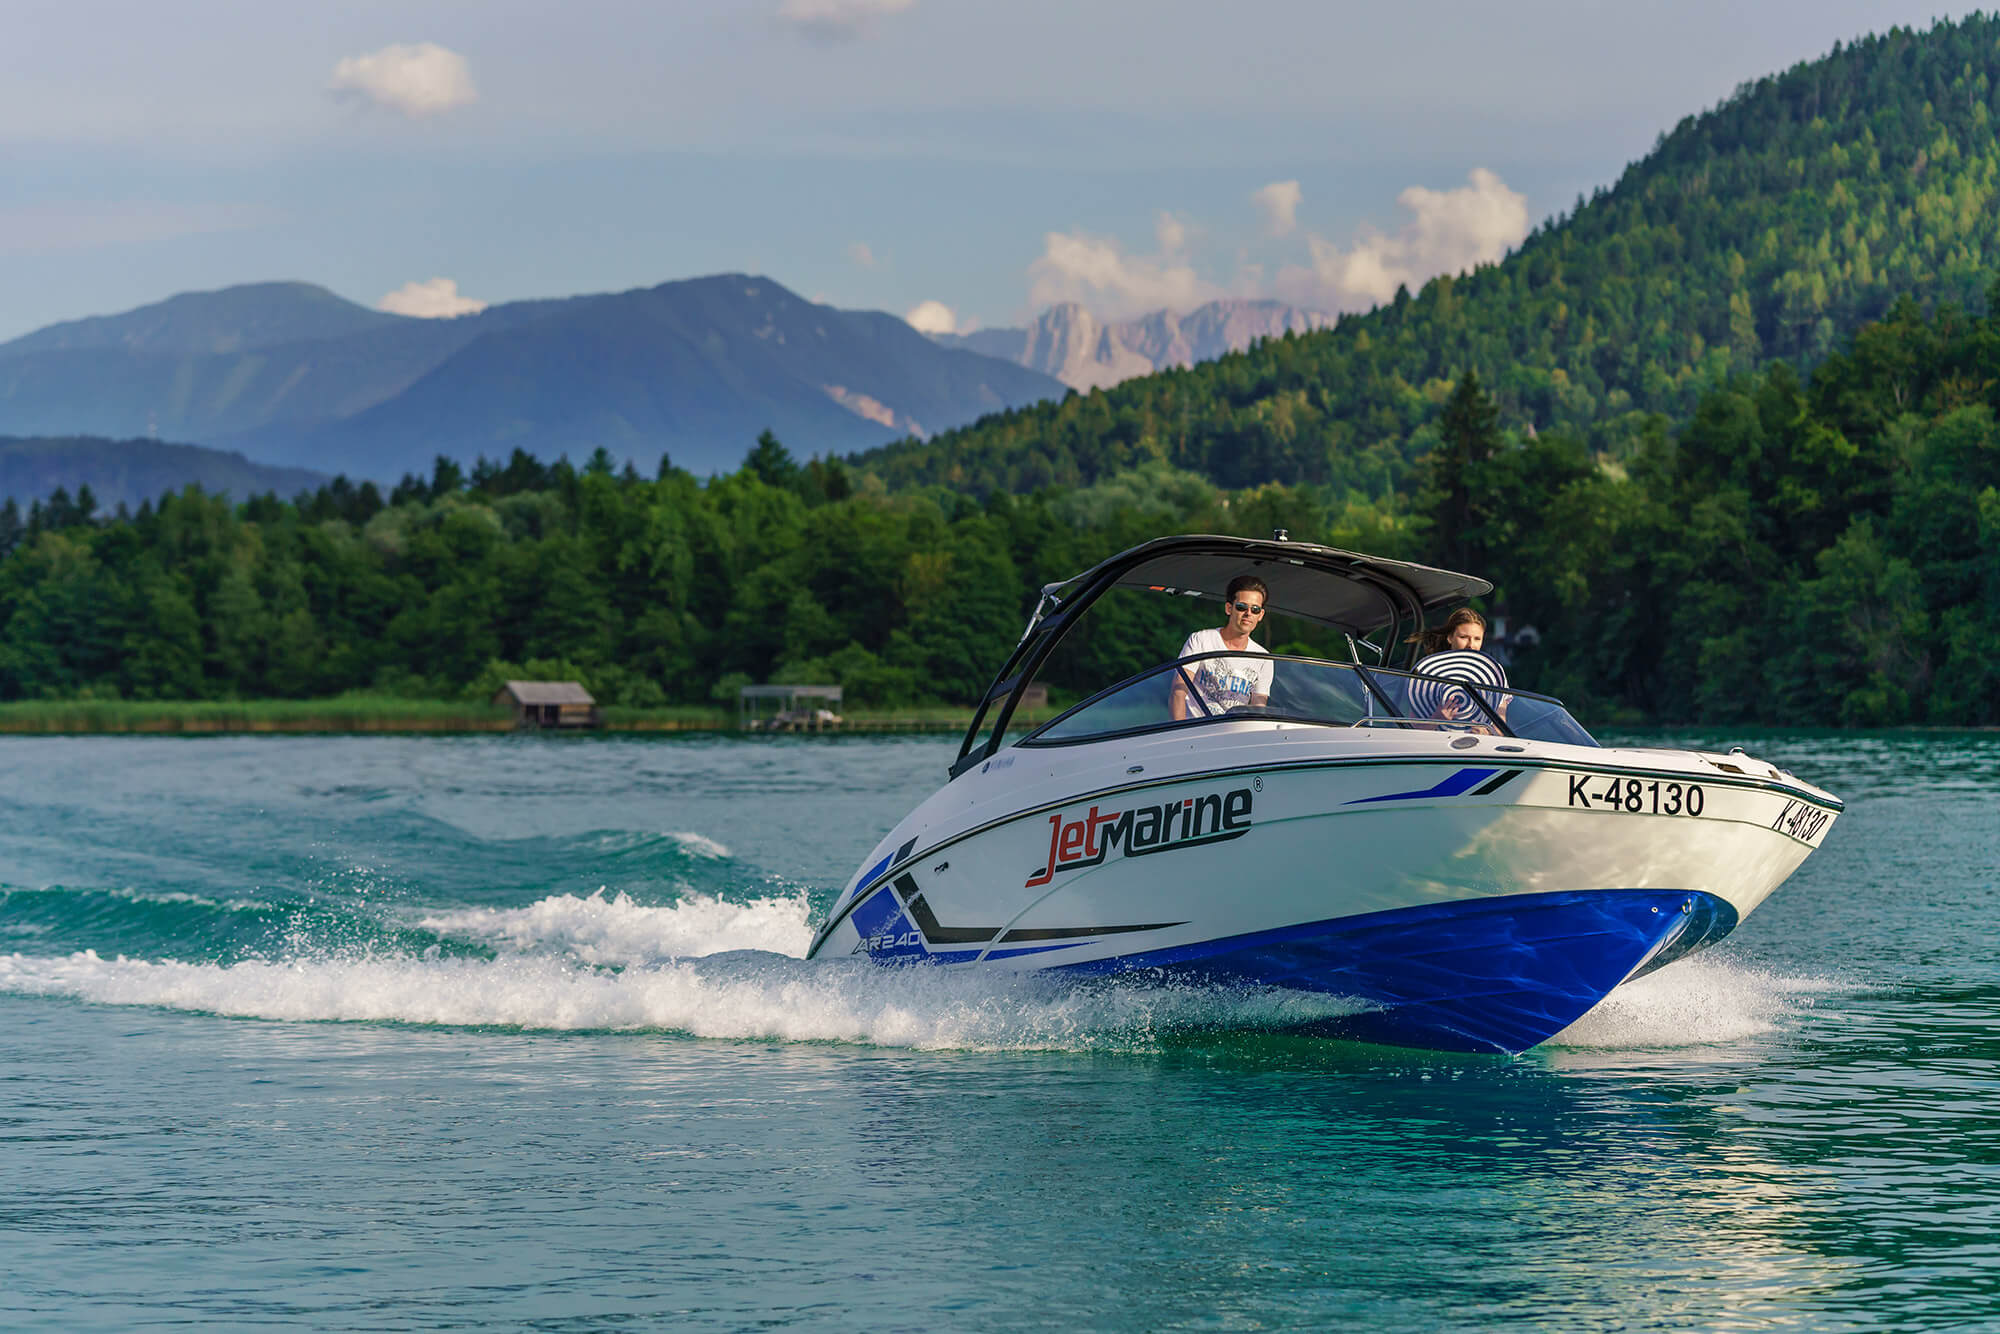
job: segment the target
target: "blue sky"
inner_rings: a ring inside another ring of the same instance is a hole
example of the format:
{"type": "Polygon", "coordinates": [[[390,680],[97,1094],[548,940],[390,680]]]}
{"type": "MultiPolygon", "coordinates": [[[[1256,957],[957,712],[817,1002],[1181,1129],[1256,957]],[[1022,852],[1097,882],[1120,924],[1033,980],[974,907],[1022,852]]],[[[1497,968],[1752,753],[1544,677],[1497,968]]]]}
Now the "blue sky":
{"type": "Polygon", "coordinates": [[[405,309],[447,309],[440,295],[485,302],[634,287],[726,269],[763,273],[815,299],[901,313],[935,301],[959,327],[1017,322],[1051,299],[1078,299],[1110,317],[1220,295],[1276,295],[1324,309],[1364,307],[1395,283],[1489,257],[1648,150],[1658,133],[1749,79],[1822,54],[1837,40],[1965,11],[1889,0],[1518,4],[1126,0],[577,0],[567,8],[509,0],[176,0],[8,0],[9,41],[0,45],[0,339],[61,319],[124,309],[186,290],[276,278],[311,280],[371,306],[407,284],[449,280],[404,297],[405,309]]]}

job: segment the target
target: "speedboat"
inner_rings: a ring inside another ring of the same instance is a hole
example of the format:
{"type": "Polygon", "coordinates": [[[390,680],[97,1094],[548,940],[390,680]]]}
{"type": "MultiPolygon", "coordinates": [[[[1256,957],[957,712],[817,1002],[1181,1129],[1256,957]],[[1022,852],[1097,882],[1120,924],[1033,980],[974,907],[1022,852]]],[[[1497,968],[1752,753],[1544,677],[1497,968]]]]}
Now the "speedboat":
{"type": "Polygon", "coordinates": [[[1425,671],[1413,648],[1401,668],[1388,665],[1425,620],[1493,590],[1479,577],[1292,540],[1190,535],[1150,540],[1043,591],[1022,638],[984,696],[945,784],[879,842],[819,926],[808,957],[1081,976],[1135,973],[1214,985],[1303,990],[1353,1002],[1329,1007],[1335,1031],[1361,1040],[1437,1049],[1520,1052],[1565,1029],[1619,985],[1722,940],[1819,847],[1844,806],[1831,794],[1749,754],[1600,745],[1553,697],[1425,671]],[[1240,708],[1206,709],[1192,683],[1203,657],[1145,659],[1147,644],[1121,645],[1137,669],[1022,736],[1011,726],[1025,694],[1065,641],[1100,645],[1067,661],[1104,661],[1133,627],[1214,624],[1229,581],[1247,573],[1266,585],[1265,605],[1328,655],[1273,652],[1269,693],[1240,708]]]}

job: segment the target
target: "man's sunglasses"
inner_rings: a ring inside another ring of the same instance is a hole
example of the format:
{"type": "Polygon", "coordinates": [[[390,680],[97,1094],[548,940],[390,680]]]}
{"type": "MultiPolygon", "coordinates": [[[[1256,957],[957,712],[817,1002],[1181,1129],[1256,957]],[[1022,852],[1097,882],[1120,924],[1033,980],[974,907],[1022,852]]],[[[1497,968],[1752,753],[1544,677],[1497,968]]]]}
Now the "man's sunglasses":
{"type": "Polygon", "coordinates": [[[1247,603],[1239,600],[1228,604],[1229,607],[1240,613],[1261,615],[1265,609],[1262,605],[1247,603]]]}

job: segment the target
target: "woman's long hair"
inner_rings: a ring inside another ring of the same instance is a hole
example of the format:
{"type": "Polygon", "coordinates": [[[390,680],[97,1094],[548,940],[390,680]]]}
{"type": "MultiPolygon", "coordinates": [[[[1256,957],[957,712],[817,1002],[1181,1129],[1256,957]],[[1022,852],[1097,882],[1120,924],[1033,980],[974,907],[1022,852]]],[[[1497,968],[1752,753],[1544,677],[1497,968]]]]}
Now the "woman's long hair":
{"type": "Polygon", "coordinates": [[[1461,625],[1474,622],[1479,625],[1483,633],[1489,630],[1488,622],[1484,616],[1468,605],[1454,610],[1440,627],[1421,631],[1408,637],[1406,641],[1419,643],[1419,656],[1425,656],[1446,650],[1452,632],[1461,625]]]}

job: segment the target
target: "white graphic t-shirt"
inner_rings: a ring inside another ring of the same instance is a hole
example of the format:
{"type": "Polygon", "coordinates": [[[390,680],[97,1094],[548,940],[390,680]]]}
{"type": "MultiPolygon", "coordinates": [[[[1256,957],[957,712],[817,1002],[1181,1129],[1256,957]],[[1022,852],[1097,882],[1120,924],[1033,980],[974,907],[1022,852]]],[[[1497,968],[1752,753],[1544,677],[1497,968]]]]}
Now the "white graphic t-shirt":
{"type": "MultiPolygon", "coordinates": [[[[1203,703],[1213,714],[1250,704],[1252,695],[1269,697],[1276,665],[1267,658],[1233,656],[1222,658],[1209,658],[1185,668],[1203,703]]],[[[1182,658],[1207,653],[1229,651],[1218,628],[1206,628],[1189,635],[1179,652],[1182,658]]],[[[1252,638],[1245,647],[1249,654],[1263,655],[1268,651],[1252,638]]]]}

